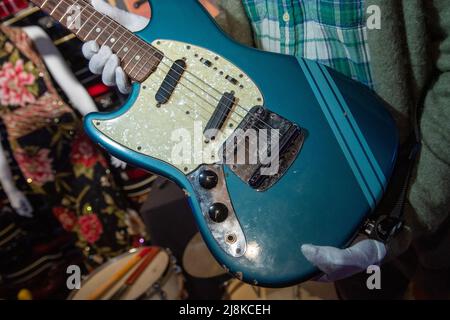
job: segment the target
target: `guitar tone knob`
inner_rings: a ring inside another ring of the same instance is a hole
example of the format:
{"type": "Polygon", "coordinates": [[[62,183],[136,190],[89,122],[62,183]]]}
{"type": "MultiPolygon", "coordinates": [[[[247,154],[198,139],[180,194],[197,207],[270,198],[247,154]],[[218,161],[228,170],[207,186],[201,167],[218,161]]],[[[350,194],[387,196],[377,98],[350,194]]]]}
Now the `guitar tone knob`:
{"type": "Polygon", "coordinates": [[[213,203],[209,208],[209,215],[212,221],[217,222],[215,223],[220,223],[226,220],[228,216],[228,208],[222,203],[213,203]]]}

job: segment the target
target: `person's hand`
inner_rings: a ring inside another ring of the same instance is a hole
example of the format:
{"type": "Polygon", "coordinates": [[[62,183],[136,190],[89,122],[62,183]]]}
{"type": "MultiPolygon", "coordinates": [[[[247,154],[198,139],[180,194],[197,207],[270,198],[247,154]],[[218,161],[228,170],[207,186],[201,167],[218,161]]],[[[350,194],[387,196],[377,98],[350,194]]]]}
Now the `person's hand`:
{"type": "Polygon", "coordinates": [[[125,169],[127,165],[127,163],[111,155],[110,157],[111,165],[116,168],[123,169],[125,169]]]}
{"type": "Polygon", "coordinates": [[[10,192],[7,195],[12,207],[16,212],[19,215],[23,217],[31,218],[33,217],[32,213],[33,209],[30,203],[23,193],[17,190],[10,192]]]}
{"type": "MultiPolygon", "coordinates": [[[[89,60],[89,68],[92,73],[102,75],[102,81],[108,86],[112,86],[116,85],[121,93],[126,94],[132,90],[127,76],[120,65],[120,59],[112,51],[110,47],[104,45],[101,47],[94,41],[89,41],[84,44],[82,48],[83,55],[89,60]]],[[[107,3],[101,0],[91,0],[91,3],[96,10],[103,14],[107,15],[111,18],[131,31],[134,32],[141,30],[148,24],[149,20],[141,16],[136,15],[111,6],[107,3]]]]}
{"type": "Polygon", "coordinates": [[[355,244],[345,249],[341,249],[325,246],[317,246],[309,244],[302,245],[301,250],[306,259],[321,270],[325,274],[315,280],[329,282],[340,280],[351,276],[355,274],[366,270],[371,265],[378,265],[386,255],[386,248],[384,244],[378,241],[366,239],[355,244]]]}

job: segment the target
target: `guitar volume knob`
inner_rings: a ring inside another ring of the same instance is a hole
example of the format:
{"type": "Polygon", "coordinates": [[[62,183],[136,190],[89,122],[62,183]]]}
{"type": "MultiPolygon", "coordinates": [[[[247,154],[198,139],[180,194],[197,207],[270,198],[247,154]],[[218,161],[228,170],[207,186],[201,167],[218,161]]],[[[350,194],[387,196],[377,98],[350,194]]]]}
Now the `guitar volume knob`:
{"type": "Polygon", "coordinates": [[[217,174],[213,171],[209,170],[203,170],[199,175],[199,184],[204,188],[209,190],[210,189],[214,188],[218,183],[218,178],[217,174]]]}

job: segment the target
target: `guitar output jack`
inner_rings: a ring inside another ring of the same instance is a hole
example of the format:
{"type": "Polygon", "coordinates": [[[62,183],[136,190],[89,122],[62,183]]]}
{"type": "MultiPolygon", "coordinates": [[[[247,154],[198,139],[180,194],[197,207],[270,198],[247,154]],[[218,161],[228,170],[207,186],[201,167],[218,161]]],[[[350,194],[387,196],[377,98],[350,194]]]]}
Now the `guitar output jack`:
{"type": "Polygon", "coordinates": [[[233,233],[229,233],[231,234],[227,234],[225,238],[227,243],[232,244],[234,244],[237,240],[237,238],[235,234],[233,233]]]}

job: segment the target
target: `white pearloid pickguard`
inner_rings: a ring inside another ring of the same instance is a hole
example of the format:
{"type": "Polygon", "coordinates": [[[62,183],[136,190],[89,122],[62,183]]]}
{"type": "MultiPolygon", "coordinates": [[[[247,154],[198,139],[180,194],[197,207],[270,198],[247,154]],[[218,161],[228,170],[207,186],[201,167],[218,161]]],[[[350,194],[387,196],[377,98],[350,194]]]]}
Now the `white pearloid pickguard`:
{"type": "Polygon", "coordinates": [[[218,151],[222,144],[232,133],[253,106],[263,104],[262,94],[250,78],[241,70],[225,59],[208,50],[188,44],[169,40],[158,40],[153,42],[153,46],[157,47],[165,56],[158,68],[150,77],[141,84],[139,96],[132,107],[124,114],[117,118],[109,120],[93,120],[95,126],[103,134],[123,146],[132,150],[161,160],[171,164],[186,174],[191,172],[202,164],[210,164],[218,162],[218,151]],[[206,143],[203,134],[203,130],[218,104],[223,93],[234,91],[237,102],[230,113],[215,140],[206,143]],[[187,66],[186,70],[168,102],[158,107],[155,96],[174,61],[184,58],[187,66]],[[179,150],[180,142],[180,136],[183,132],[188,135],[184,141],[190,141],[191,156],[180,161],[174,150],[179,150]],[[224,78],[228,75],[240,82],[236,85],[224,78]],[[213,65],[209,67],[202,62],[201,58],[209,60],[213,65]]]}

